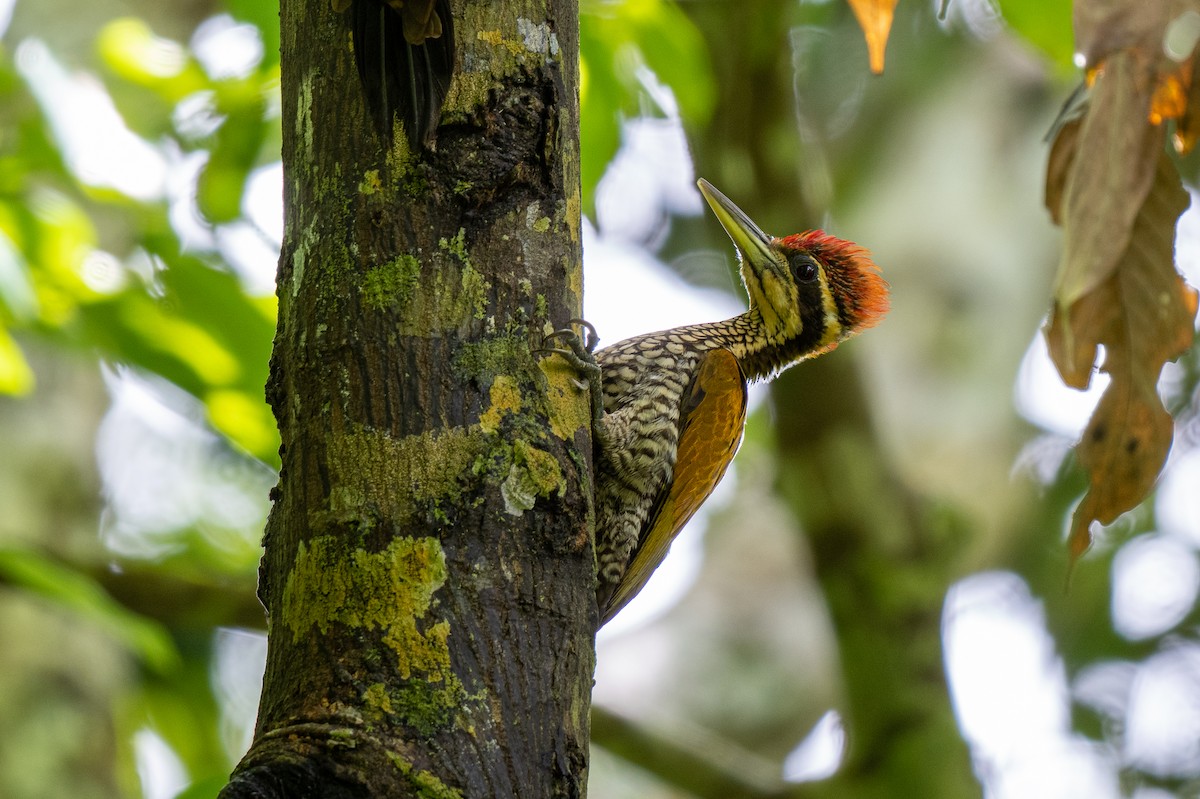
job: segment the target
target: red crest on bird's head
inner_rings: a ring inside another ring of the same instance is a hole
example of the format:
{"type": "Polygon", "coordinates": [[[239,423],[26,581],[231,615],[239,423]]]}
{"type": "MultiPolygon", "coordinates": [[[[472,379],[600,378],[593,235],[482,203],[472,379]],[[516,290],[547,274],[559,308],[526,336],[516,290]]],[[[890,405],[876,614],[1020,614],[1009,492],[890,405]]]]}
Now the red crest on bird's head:
{"type": "Polygon", "coordinates": [[[803,251],[819,260],[824,267],[830,289],[837,301],[840,320],[849,335],[878,324],[889,309],[889,288],[872,259],[868,250],[852,242],[835,237],[820,230],[812,230],[803,233],[791,235],[778,240],[781,249],[803,251]]]}

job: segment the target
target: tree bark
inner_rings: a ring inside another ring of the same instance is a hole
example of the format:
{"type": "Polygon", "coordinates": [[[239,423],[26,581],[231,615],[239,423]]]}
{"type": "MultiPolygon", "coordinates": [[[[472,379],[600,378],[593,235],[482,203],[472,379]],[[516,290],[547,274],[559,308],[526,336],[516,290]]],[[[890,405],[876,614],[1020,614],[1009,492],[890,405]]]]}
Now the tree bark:
{"type": "Polygon", "coordinates": [[[453,3],[457,59],[434,151],[410,148],[402,135],[388,151],[365,111],[345,17],[318,0],[283,0],[281,7],[285,237],[278,275],[279,321],[267,393],[281,430],[283,466],[265,536],[259,591],[269,616],[268,657],[255,740],[221,797],[573,797],[585,794],[595,624],[588,399],[564,364],[533,357],[545,333],[579,315],[581,292],[578,174],[577,11],[569,0],[505,4],[464,0],[453,3]]]}

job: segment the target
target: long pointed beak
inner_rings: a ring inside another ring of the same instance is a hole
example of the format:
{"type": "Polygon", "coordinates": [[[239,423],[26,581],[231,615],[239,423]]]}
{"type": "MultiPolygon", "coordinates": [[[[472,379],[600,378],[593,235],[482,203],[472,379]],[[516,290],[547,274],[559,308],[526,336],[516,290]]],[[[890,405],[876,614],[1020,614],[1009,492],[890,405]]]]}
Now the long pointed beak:
{"type": "Polygon", "coordinates": [[[777,256],[772,246],[773,239],[765,233],[737,206],[709,182],[701,178],[698,182],[698,186],[719,221],[745,259],[751,262],[760,270],[769,265],[777,263],[777,256]]]}

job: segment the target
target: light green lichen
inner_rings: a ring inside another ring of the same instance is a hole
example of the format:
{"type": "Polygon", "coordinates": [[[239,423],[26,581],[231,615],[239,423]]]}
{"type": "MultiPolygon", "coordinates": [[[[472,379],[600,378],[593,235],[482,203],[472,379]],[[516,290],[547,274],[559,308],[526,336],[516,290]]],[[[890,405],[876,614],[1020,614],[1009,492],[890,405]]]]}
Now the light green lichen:
{"type": "Polygon", "coordinates": [[[452,503],[460,497],[474,461],[488,448],[487,437],[479,428],[453,427],[397,439],[378,431],[366,428],[354,430],[332,442],[329,460],[330,501],[328,511],[313,512],[311,523],[318,528],[329,520],[322,517],[329,514],[334,520],[363,518],[366,508],[402,527],[427,513],[440,502],[452,503]]]}
{"type": "Polygon", "coordinates": [[[303,150],[310,152],[313,143],[312,94],[313,75],[310,71],[303,75],[299,88],[297,100],[295,126],[295,132],[303,143],[303,150]]]}
{"type": "Polygon", "coordinates": [[[461,229],[455,237],[439,241],[441,249],[460,261],[460,269],[436,261],[423,263],[412,255],[405,254],[370,269],[363,278],[361,290],[363,304],[378,311],[395,307],[398,318],[397,332],[402,335],[427,335],[460,328],[473,320],[486,318],[488,293],[492,286],[471,263],[465,244],[465,232],[461,229]]]}
{"type": "Polygon", "coordinates": [[[514,375],[529,368],[529,345],[524,334],[512,331],[500,335],[490,336],[478,341],[463,343],[452,364],[452,369],[456,378],[465,381],[470,380],[485,387],[501,374],[514,375]]]}
{"type": "Polygon", "coordinates": [[[542,216],[533,222],[531,226],[534,231],[540,233],[544,233],[548,231],[550,227],[551,221],[548,216],[542,216]]]}
{"type": "Polygon", "coordinates": [[[560,497],[565,493],[566,487],[561,469],[553,455],[518,439],[513,446],[512,459],[507,476],[501,485],[501,493],[505,503],[506,512],[512,515],[519,515],[533,507],[538,497],[547,497],[556,492],[560,497]]]}
{"type": "Polygon", "coordinates": [[[464,266],[471,266],[470,256],[465,243],[465,229],[460,227],[457,233],[451,238],[441,237],[439,240],[439,248],[457,257],[464,266]]]}
{"type": "Polygon", "coordinates": [[[465,241],[465,230],[460,229],[454,237],[440,239],[439,248],[459,261],[461,269],[435,262],[423,265],[410,255],[405,255],[369,271],[363,285],[364,303],[380,310],[395,303],[399,309],[398,332],[402,335],[424,335],[457,329],[471,321],[485,319],[487,312],[487,296],[492,286],[473,265],[465,241]]]}
{"type": "Polygon", "coordinates": [[[330,730],[326,740],[329,746],[332,748],[353,749],[357,747],[357,740],[355,731],[348,728],[330,730]]]}
{"type": "Polygon", "coordinates": [[[374,711],[373,715],[384,715],[393,713],[393,705],[385,683],[373,683],[367,687],[362,696],[363,702],[368,711],[374,711]]]}
{"type": "Polygon", "coordinates": [[[374,195],[382,189],[382,183],[378,169],[370,169],[365,172],[363,179],[358,185],[358,190],[361,194],[368,195],[374,195]]]}
{"type": "Polygon", "coordinates": [[[363,302],[369,307],[380,310],[395,304],[403,311],[412,302],[421,274],[421,264],[415,257],[405,254],[369,270],[364,278],[362,290],[363,302]]]}
{"type": "Polygon", "coordinates": [[[473,315],[476,320],[482,320],[486,317],[487,305],[487,293],[491,287],[482,274],[467,263],[462,270],[461,285],[462,292],[460,298],[465,309],[473,309],[473,315]]]}
{"type": "Polygon", "coordinates": [[[382,642],[394,653],[396,674],[405,684],[394,690],[368,688],[373,707],[393,714],[420,735],[429,736],[453,726],[468,696],[463,684],[451,668],[448,641],[450,626],[446,621],[420,625],[429,610],[434,594],[445,584],[447,572],[444,554],[438,538],[394,538],[382,552],[368,552],[346,537],[318,536],[301,543],[283,594],[282,617],[297,642],[314,627],[326,633],[333,624],[383,631],[382,642]]]}
{"type": "Polygon", "coordinates": [[[409,779],[411,786],[416,792],[412,795],[417,799],[463,799],[462,793],[458,790],[447,785],[435,775],[426,770],[416,769],[411,762],[395,751],[388,750],[384,752],[388,759],[399,772],[409,779]]]}

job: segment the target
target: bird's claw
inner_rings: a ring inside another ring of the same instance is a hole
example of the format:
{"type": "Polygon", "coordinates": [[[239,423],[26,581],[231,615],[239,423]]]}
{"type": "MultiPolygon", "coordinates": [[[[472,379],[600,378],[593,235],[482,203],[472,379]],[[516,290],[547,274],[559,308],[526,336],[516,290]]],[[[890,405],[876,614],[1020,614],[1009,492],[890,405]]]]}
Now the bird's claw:
{"type": "Polygon", "coordinates": [[[542,347],[533,351],[537,353],[557,354],[563,357],[579,371],[589,375],[594,371],[598,374],[599,369],[593,352],[600,338],[594,326],[585,320],[579,319],[570,319],[568,325],[578,325],[585,332],[583,337],[571,326],[555,330],[543,338],[542,347]],[[547,346],[550,342],[559,341],[568,348],[547,346]]]}
{"type": "Polygon", "coordinates": [[[571,319],[567,324],[581,327],[585,333],[583,337],[572,327],[567,327],[556,330],[546,335],[543,340],[543,347],[538,351],[551,352],[565,355],[569,354],[561,348],[553,348],[544,346],[549,342],[556,340],[560,340],[570,348],[570,354],[583,361],[594,361],[593,353],[599,340],[598,333],[592,324],[582,319],[571,319]]]}
{"type": "Polygon", "coordinates": [[[580,390],[590,390],[593,421],[598,426],[603,414],[603,406],[601,370],[596,360],[594,350],[600,338],[593,324],[581,319],[571,319],[567,324],[583,328],[583,336],[572,327],[567,327],[555,330],[544,337],[541,347],[533,351],[537,353],[557,354],[565,359],[584,379],[571,381],[580,390]],[[567,346],[563,347],[546,346],[557,341],[567,346]]]}

